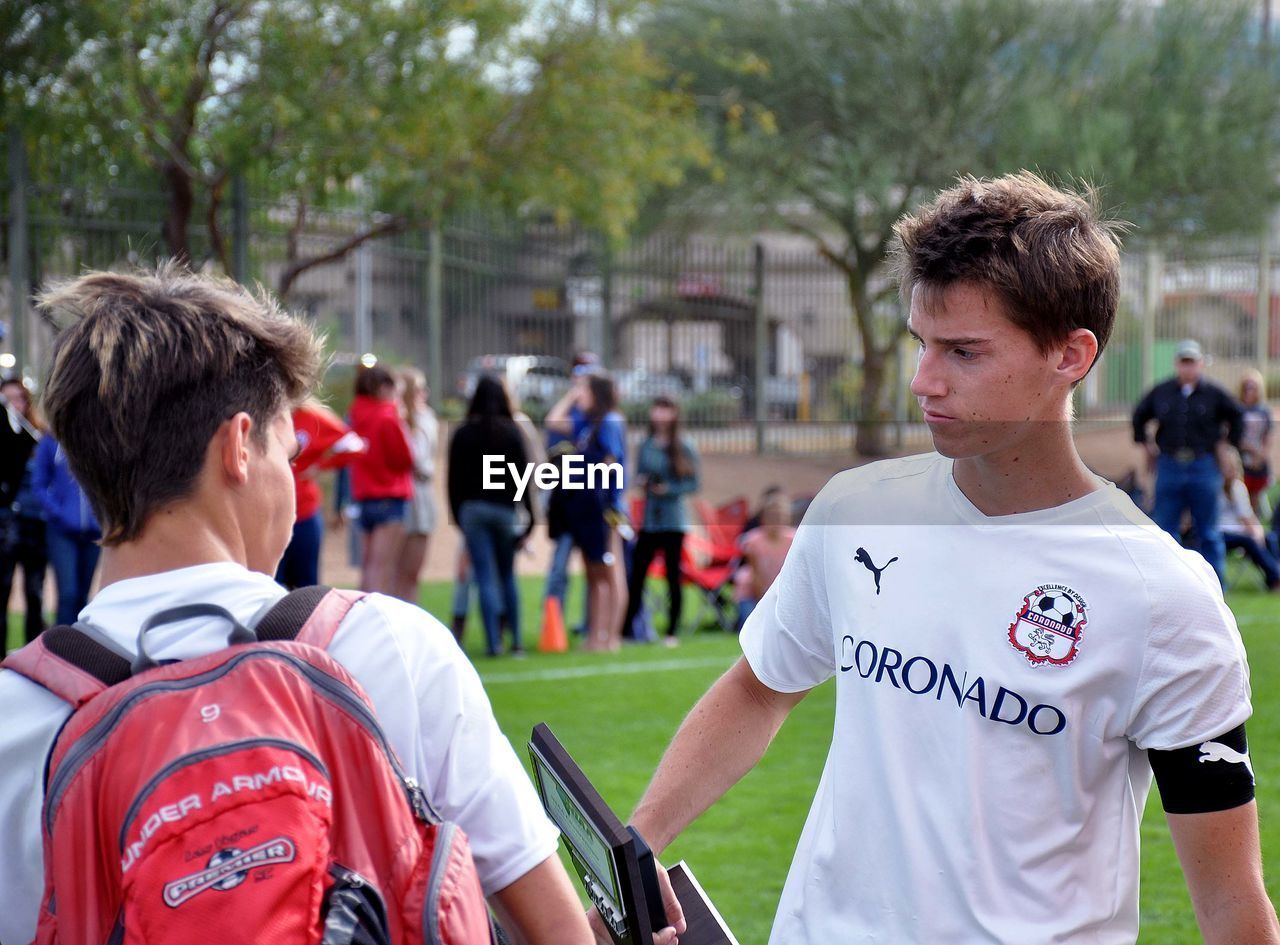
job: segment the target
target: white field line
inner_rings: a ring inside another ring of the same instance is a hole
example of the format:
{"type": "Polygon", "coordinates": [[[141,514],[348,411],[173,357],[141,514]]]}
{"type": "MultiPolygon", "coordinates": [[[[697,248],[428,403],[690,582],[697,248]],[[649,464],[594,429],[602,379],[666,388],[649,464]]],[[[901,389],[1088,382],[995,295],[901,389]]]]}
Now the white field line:
{"type": "Polygon", "coordinates": [[[569,679],[650,673],[657,671],[686,670],[716,667],[727,669],[734,661],[721,658],[701,658],[686,660],[671,660],[635,663],[624,663],[594,666],[579,666],[520,673],[516,672],[503,672],[480,675],[484,685],[510,683],[552,681],[569,679]]]}

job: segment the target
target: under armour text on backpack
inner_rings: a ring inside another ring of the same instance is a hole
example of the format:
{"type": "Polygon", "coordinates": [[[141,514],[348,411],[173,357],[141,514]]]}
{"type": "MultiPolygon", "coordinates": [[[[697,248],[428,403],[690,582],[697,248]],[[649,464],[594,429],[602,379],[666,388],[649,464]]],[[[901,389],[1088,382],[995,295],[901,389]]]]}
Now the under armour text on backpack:
{"type": "Polygon", "coordinates": [[[251,631],[214,605],[194,604],[157,614],[143,626],[133,663],[80,629],[55,627],[2,663],[70,702],[74,712],[55,742],[47,767],[43,816],[45,888],[36,945],[132,945],[197,942],[348,945],[488,945],[493,934],[474,863],[463,831],[435,815],[418,785],[405,775],[358,683],[324,651],[345,614],[363,595],[309,587],[285,597],[251,631]],[[198,658],[157,665],[146,655],[145,634],[153,626],[200,616],[231,623],[230,646],[198,658]]]}

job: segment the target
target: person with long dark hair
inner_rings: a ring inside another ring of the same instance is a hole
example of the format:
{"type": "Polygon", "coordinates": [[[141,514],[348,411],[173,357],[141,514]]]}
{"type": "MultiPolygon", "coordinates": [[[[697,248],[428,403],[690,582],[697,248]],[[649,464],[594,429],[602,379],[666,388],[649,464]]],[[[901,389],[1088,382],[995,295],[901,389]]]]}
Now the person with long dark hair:
{"type": "Polygon", "coordinates": [[[530,489],[526,489],[521,500],[528,512],[525,528],[518,533],[516,486],[510,474],[500,477],[500,488],[485,488],[484,457],[498,455],[504,465],[511,462],[522,469],[528,462],[525,440],[515,420],[507,392],[498,378],[486,375],[479,378],[464,421],[450,440],[448,476],[448,499],[455,522],[463,534],[479,593],[488,656],[498,656],[502,645],[500,623],[504,612],[512,635],[512,653],[522,655],[519,596],[514,573],[515,554],[527,539],[535,521],[530,489]]]}
{"type": "Polygon", "coordinates": [[[32,487],[32,457],[45,428],[30,392],[20,376],[6,376],[0,383],[0,606],[7,609],[15,568],[22,567],[25,604],[24,624],[26,641],[30,642],[44,630],[43,589],[47,567],[45,519],[42,505],[32,487]]]}
{"type": "MultiPolygon", "coordinates": [[[[552,500],[560,505],[557,512],[582,554],[587,574],[589,603],[588,634],[583,650],[617,650],[621,644],[618,632],[627,582],[622,568],[620,539],[609,521],[622,517],[622,487],[608,476],[597,477],[595,489],[558,489],[552,500]]],[[[617,410],[616,388],[610,376],[598,373],[576,377],[573,387],[548,412],[546,423],[547,430],[568,435],[572,439],[569,451],[582,455],[584,466],[615,463],[626,466],[625,420],[617,410]]]]}
{"type": "Polygon", "coordinates": [[[639,448],[634,473],[634,481],[644,492],[644,510],[637,537],[628,584],[627,608],[621,627],[625,636],[641,606],[646,575],[657,553],[661,552],[664,558],[668,589],[668,624],[664,643],[675,646],[682,609],[682,551],[689,520],[685,497],[699,488],[699,458],[693,441],[681,434],[679,405],[668,396],[657,396],[650,407],[648,435],[639,448]]]}

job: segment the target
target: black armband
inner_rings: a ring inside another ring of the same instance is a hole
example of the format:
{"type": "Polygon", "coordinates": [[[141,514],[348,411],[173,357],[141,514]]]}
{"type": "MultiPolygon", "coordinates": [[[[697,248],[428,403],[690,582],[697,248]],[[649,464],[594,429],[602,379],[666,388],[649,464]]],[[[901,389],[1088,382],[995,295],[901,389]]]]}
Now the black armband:
{"type": "Polygon", "coordinates": [[[1189,814],[1215,812],[1235,808],[1253,800],[1255,793],[1254,775],[1248,753],[1245,726],[1241,724],[1229,732],[1193,746],[1169,751],[1151,750],[1148,755],[1160,793],[1164,810],[1172,814],[1189,814]]]}

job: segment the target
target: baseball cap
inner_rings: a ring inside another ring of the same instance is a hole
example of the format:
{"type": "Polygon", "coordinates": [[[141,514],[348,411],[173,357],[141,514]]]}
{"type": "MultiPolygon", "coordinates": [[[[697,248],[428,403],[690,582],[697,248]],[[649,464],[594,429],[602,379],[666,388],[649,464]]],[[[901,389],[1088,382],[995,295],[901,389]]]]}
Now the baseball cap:
{"type": "Polygon", "coordinates": [[[1197,361],[1203,360],[1203,352],[1199,343],[1192,339],[1184,339],[1178,343],[1175,353],[1176,359],[1180,361],[1186,360],[1197,361]]]}

